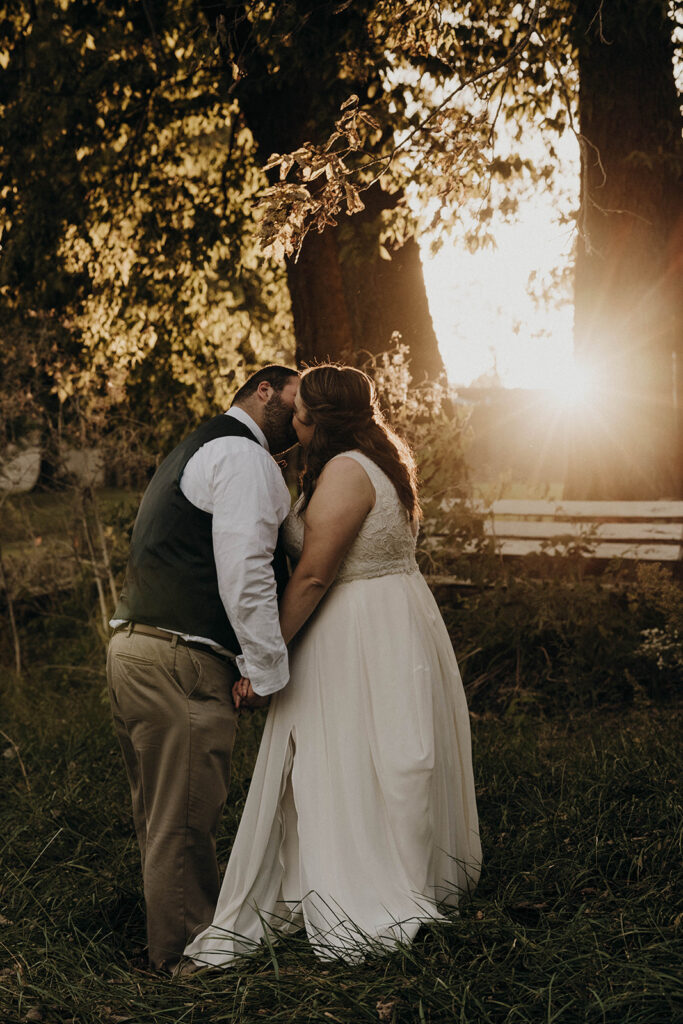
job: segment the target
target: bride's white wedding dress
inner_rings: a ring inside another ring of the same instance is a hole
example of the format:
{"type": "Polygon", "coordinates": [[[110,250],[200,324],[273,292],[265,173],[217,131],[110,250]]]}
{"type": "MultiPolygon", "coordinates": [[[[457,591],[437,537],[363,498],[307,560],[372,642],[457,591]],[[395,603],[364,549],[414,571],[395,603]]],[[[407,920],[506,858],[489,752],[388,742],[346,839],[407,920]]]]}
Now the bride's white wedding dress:
{"type": "MultiPolygon", "coordinates": [[[[440,917],[438,905],[456,906],[460,894],[474,886],[479,874],[481,855],[472,768],[469,719],[464,693],[450,639],[433,597],[416,564],[414,540],[407,515],[390,480],[370,459],[357,452],[346,452],[366,469],[377,498],[325,598],[291,649],[291,682],[272,699],[246,804],[226,872],[213,923],[188,945],[185,954],[200,963],[224,966],[263,939],[264,927],[285,933],[304,926],[318,956],[356,960],[374,945],[412,940],[422,922],[440,917]]],[[[303,525],[295,506],[285,523],[283,539],[295,559],[303,543],[303,525]]]]}

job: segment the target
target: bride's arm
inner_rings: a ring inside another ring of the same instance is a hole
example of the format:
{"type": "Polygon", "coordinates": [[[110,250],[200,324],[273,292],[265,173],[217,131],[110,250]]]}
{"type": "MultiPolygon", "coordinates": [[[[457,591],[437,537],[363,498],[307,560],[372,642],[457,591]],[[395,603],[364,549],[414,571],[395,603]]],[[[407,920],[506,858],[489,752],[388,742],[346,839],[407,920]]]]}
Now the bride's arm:
{"type": "Polygon", "coordinates": [[[354,459],[340,457],[329,463],[320,475],[315,491],[305,511],[304,541],[301,557],[287,586],[280,607],[280,627],[284,639],[287,644],[314,611],[335,577],[340,564],[360,529],[375,500],[374,489],[366,472],[354,459]]]}

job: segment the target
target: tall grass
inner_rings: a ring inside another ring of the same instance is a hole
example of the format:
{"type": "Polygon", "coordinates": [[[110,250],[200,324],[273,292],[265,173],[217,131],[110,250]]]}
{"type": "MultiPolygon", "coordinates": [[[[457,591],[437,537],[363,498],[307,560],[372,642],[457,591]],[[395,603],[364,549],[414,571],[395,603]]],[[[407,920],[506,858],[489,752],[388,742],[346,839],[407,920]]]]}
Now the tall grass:
{"type": "MultiPolygon", "coordinates": [[[[676,786],[680,778],[680,731],[671,707],[564,717],[559,720],[480,716],[473,721],[474,752],[485,863],[480,886],[458,916],[420,932],[413,946],[357,966],[317,962],[303,937],[290,938],[230,969],[173,981],[151,974],[143,967],[144,927],[138,859],[129,811],[129,796],[104,697],[101,649],[83,642],[80,667],[37,667],[18,689],[4,672],[0,857],[0,1021],[91,1022],[289,1022],[402,1022],[666,1024],[682,1018],[680,954],[681,908],[676,903],[682,832],[676,786]]],[[[262,719],[243,717],[234,761],[231,794],[220,840],[220,858],[226,860],[245,797],[262,719]]]]}

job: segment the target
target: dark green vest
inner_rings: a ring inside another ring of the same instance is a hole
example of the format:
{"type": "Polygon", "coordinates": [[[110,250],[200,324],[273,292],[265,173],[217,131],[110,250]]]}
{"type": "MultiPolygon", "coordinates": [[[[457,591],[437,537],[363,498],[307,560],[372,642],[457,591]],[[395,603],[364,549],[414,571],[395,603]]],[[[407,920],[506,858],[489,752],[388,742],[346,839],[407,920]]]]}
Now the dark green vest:
{"type": "MultiPolygon", "coordinates": [[[[238,436],[259,443],[246,426],[234,417],[222,414],[202,425],[175,448],[159,466],[145,492],[134,524],[124,586],[114,617],[211,639],[238,655],[241,649],[219,594],[212,539],[212,515],[194,506],[180,490],[180,481],[187,462],[207,442],[220,437],[238,436]]],[[[279,596],[287,581],[287,567],[284,553],[279,540],[272,561],[279,596]]]]}

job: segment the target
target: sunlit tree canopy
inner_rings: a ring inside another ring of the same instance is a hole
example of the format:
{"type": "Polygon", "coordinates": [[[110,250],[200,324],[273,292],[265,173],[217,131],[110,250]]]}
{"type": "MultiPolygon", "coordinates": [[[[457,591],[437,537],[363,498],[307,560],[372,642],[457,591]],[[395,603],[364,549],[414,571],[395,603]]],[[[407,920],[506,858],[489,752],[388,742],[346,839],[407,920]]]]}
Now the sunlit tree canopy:
{"type": "MultiPolygon", "coordinates": [[[[472,248],[492,241],[495,217],[514,218],[521,196],[550,187],[561,171],[556,142],[568,130],[579,140],[583,169],[577,239],[586,252],[603,250],[595,214],[602,209],[608,238],[614,216],[610,187],[621,175],[611,157],[617,138],[630,140],[619,160],[627,169],[639,161],[656,180],[675,181],[680,160],[680,122],[673,83],[670,7],[666,2],[603,0],[447,5],[427,0],[236,2],[230,0],[6,2],[0,32],[3,226],[0,283],[3,317],[15,332],[31,334],[36,317],[57,347],[52,372],[54,401],[92,389],[162,420],[170,413],[191,420],[224,398],[255,364],[271,359],[338,357],[386,349],[394,333],[402,334],[416,372],[434,376],[443,368],[429,314],[415,238],[427,234],[436,247],[457,233],[472,248]],[[543,157],[532,159],[524,146],[530,124],[544,139],[543,157]],[[611,77],[599,82],[589,71],[608,54],[616,61],[611,77]],[[635,99],[649,95],[662,97],[654,123],[635,99]],[[632,111],[634,133],[619,130],[618,121],[632,111]],[[608,171],[604,189],[590,167],[608,171]],[[636,129],[643,118],[651,122],[647,133],[636,129]],[[643,65],[643,78],[626,71],[643,65]]],[[[619,208],[635,221],[644,215],[628,172],[619,208]]],[[[671,228],[680,207],[669,190],[663,220],[671,228]]]]}

